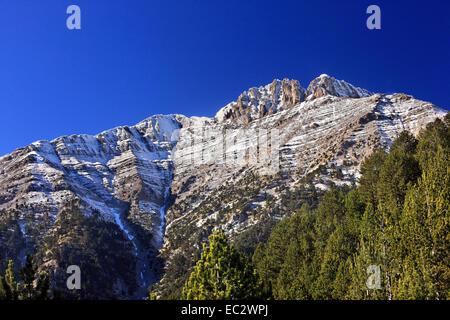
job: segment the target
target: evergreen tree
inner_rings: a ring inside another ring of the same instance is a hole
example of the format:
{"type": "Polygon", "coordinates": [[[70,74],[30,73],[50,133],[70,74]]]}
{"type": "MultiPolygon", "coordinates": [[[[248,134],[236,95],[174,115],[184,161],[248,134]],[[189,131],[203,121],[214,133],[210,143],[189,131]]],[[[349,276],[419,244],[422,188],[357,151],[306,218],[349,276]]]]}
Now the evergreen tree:
{"type": "MultiPolygon", "coordinates": [[[[48,275],[45,271],[41,271],[38,276],[37,278],[35,292],[34,299],[40,300],[44,300],[48,299],[48,294],[50,287],[50,280],[48,275]]],[[[54,299],[56,295],[54,293],[54,299]]]]}
{"type": "Polygon", "coordinates": [[[351,279],[348,291],[345,298],[363,300],[386,299],[386,293],[385,278],[380,278],[381,284],[380,289],[369,289],[367,286],[367,281],[369,276],[367,272],[368,267],[373,265],[378,266],[382,266],[382,251],[378,241],[379,235],[380,217],[376,213],[372,206],[372,202],[368,202],[360,223],[359,230],[360,228],[359,241],[357,249],[350,261],[349,270],[351,279]]]}
{"type": "Polygon", "coordinates": [[[27,255],[26,262],[24,266],[18,273],[21,280],[18,284],[15,279],[14,266],[13,262],[10,260],[4,277],[0,277],[0,300],[39,300],[48,299],[49,283],[49,277],[43,270],[41,273],[37,273],[37,268],[33,263],[33,259],[31,255],[27,255]]]}
{"type": "Polygon", "coordinates": [[[450,246],[449,235],[450,223],[449,207],[450,199],[450,177],[449,154],[448,149],[444,150],[439,143],[433,156],[424,156],[426,162],[422,175],[417,184],[408,193],[404,207],[404,213],[402,221],[402,233],[404,237],[403,242],[408,254],[402,274],[403,276],[399,281],[398,295],[402,298],[431,299],[445,299],[449,298],[450,282],[450,262],[449,258],[450,246]]]}
{"type": "Polygon", "coordinates": [[[9,288],[6,283],[5,279],[1,276],[0,277],[0,300],[11,300],[11,293],[9,288]]]}
{"type": "Polygon", "coordinates": [[[437,119],[433,122],[428,124],[425,130],[421,132],[417,148],[417,152],[416,156],[422,168],[426,167],[429,160],[435,157],[439,146],[444,150],[449,150],[450,146],[450,130],[449,132],[450,117],[448,113],[444,121],[437,119]]]}
{"type": "Polygon", "coordinates": [[[345,288],[350,280],[344,270],[348,268],[347,259],[350,258],[355,251],[356,247],[356,242],[355,235],[350,232],[346,226],[346,224],[339,224],[335,230],[330,236],[327,242],[327,245],[324,250],[322,261],[320,268],[320,274],[316,282],[316,290],[313,296],[314,299],[339,299],[345,296],[345,288]]]}
{"type": "Polygon", "coordinates": [[[232,246],[228,245],[224,230],[216,231],[209,237],[209,246],[203,244],[203,252],[183,290],[183,298],[190,300],[203,300],[208,299],[217,300],[252,299],[261,297],[261,286],[255,271],[246,257],[242,255],[232,246]]]}
{"type": "Polygon", "coordinates": [[[417,144],[417,140],[408,132],[404,130],[394,142],[392,146],[389,154],[386,158],[381,168],[377,185],[378,205],[376,212],[380,222],[376,231],[377,240],[376,245],[380,246],[381,253],[382,257],[381,266],[384,276],[388,299],[393,299],[395,289],[393,288],[402,272],[403,260],[406,253],[404,249],[401,245],[401,239],[403,235],[400,228],[400,222],[404,200],[407,191],[410,186],[415,183],[420,173],[419,165],[415,157],[415,152],[417,144]]]}
{"type": "MultiPolygon", "coordinates": [[[[288,219],[289,224],[295,229],[295,233],[291,234],[285,257],[277,263],[282,264],[273,289],[273,294],[276,299],[311,299],[312,295],[314,279],[317,277],[317,269],[313,266],[315,258],[313,228],[315,219],[307,209],[302,207],[301,212],[288,219]]],[[[272,260],[272,264],[277,262],[270,255],[266,255],[266,260],[272,260]]]]}
{"type": "Polygon", "coordinates": [[[374,209],[378,207],[378,195],[377,193],[378,189],[377,184],[378,186],[379,175],[387,155],[385,151],[381,149],[377,149],[367,158],[363,162],[360,169],[361,175],[359,182],[360,185],[358,189],[361,198],[364,203],[370,203],[374,209]]]}
{"type": "Polygon", "coordinates": [[[16,282],[15,278],[14,265],[12,260],[9,260],[8,267],[5,273],[5,276],[3,280],[2,278],[2,283],[0,291],[3,291],[3,294],[6,300],[18,300],[19,296],[20,289],[20,285],[16,282]]]}
{"type": "Polygon", "coordinates": [[[260,244],[254,252],[253,259],[259,273],[272,290],[275,299],[448,299],[450,283],[450,261],[449,220],[448,205],[450,201],[449,189],[450,183],[448,115],[445,122],[438,120],[422,132],[418,142],[409,132],[402,132],[393,144],[388,155],[382,149],[375,152],[362,163],[359,187],[345,194],[345,189],[334,189],[328,192],[312,215],[298,214],[281,221],[271,233],[267,242],[260,244]],[[380,287],[372,288],[367,281],[374,278],[374,268],[380,271],[380,287]]]}
{"type": "Polygon", "coordinates": [[[281,221],[272,232],[269,239],[266,244],[259,244],[253,256],[253,261],[263,282],[265,290],[274,290],[276,291],[278,279],[283,263],[287,254],[291,239],[296,238],[298,231],[298,224],[299,216],[295,215],[281,221]]]}
{"type": "Polygon", "coordinates": [[[31,255],[27,255],[26,260],[26,262],[23,268],[19,271],[19,275],[22,281],[22,290],[21,295],[22,299],[29,300],[33,299],[34,293],[34,288],[33,283],[35,279],[37,268],[34,266],[32,257],[31,255]]]}
{"type": "Polygon", "coordinates": [[[42,300],[48,298],[49,284],[49,277],[45,271],[38,272],[38,267],[34,264],[32,255],[27,255],[25,264],[23,268],[19,271],[19,275],[21,280],[21,285],[22,289],[20,295],[21,299],[26,300],[42,300]]]}

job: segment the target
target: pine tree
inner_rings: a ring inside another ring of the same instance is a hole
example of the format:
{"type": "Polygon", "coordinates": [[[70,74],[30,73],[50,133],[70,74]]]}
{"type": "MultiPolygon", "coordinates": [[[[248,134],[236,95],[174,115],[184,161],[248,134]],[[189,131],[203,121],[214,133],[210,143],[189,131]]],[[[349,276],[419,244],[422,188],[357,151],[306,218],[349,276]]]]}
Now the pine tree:
{"type": "Polygon", "coordinates": [[[9,291],[9,287],[7,286],[5,281],[3,277],[1,275],[0,278],[0,300],[9,300],[11,299],[11,295],[9,291]]]}
{"type": "Polygon", "coordinates": [[[5,299],[8,300],[18,300],[19,296],[20,289],[20,285],[15,281],[15,278],[14,265],[12,260],[9,260],[8,267],[5,273],[5,275],[2,286],[5,293],[5,299]]]}
{"type": "Polygon", "coordinates": [[[369,157],[365,159],[361,165],[361,177],[359,180],[360,185],[358,189],[360,195],[363,202],[366,203],[370,202],[373,208],[377,208],[378,204],[378,193],[377,195],[378,188],[377,188],[380,172],[387,156],[386,152],[381,149],[376,149],[369,157]]]}
{"type": "Polygon", "coordinates": [[[247,258],[235,250],[233,246],[228,245],[224,231],[220,230],[213,233],[209,238],[209,246],[203,244],[203,252],[183,290],[183,298],[190,300],[203,300],[207,299],[218,300],[250,299],[260,297],[261,293],[261,285],[257,275],[247,258]]]}
{"type": "Polygon", "coordinates": [[[276,290],[278,278],[290,244],[290,241],[296,237],[298,226],[297,220],[299,219],[298,214],[282,220],[272,232],[269,239],[266,244],[260,244],[255,251],[253,258],[253,262],[257,269],[258,273],[262,280],[265,288],[265,290],[276,290]]]}
{"type": "Polygon", "coordinates": [[[281,268],[279,276],[277,279],[276,287],[274,289],[274,299],[289,300],[293,299],[297,300],[302,299],[311,299],[311,281],[310,277],[313,277],[313,273],[310,267],[310,258],[307,253],[309,250],[313,250],[312,245],[307,245],[310,249],[302,248],[302,244],[295,239],[293,239],[288,248],[285,260],[281,268]]]}
{"type": "Polygon", "coordinates": [[[23,286],[21,294],[22,299],[26,300],[30,300],[33,298],[34,294],[34,289],[33,282],[34,282],[37,269],[33,264],[33,260],[31,255],[27,255],[26,260],[26,262],[23,268],[19,271],[19,275],[22,281],[23,286]]]}
{"type": "Polygon", "coordinates": [[[433,122],[428,124],[425,130],[421,132],[419,140],[417,147],[417,152],[416,156],[422,168],[426,167],[429,160],[435,157],[439,146],[444,150],[449,150],[450,146],[450,133],[449,129],[450,117],[448,113],[444,121],[437,119],[433,122]]]}
{"type": "Polygon", "coordinates": [[[344,270],[348,268],[347,259],[350,258],[356,249],[356,241],[357,236],[350,231],[345,223],[340,223],[336,228],[327,241],[327,245],[324,250],[322,261],[320,268],[320,274],[316,283],[316,292],[313,298],[316,299],[339,299],[345,297],[345,288],[349,281],[348,274],[343,274],[344,270]]]}
{"type": "Polygon", "coordinates": [[[349,287],[351,283],[352,279],[350,271],[351,265],[351,257],[348,257],[347,260],[340,262],[338,268],[333,284],[333,290],[331,294],[333,299],[348,299],[348,295],[349,287]]]}
{"type": "Polygon", "coordinates": [[[359,226],[360,233],[358,246],[356,252],[351,259],[349,268],[351,276],[351,282],[346,297],[350,299],[366,299],[370,300],[377,299],[386,299],[386,293],[385,278],[380,278],[381,284],[380,289],[369,289],[367,286],[368,275],[367,270],[370,265],[382,267],[382,247],[378,239],[380,239],[380,230],[381,218],[373,207],[371,201],[368,201],[359,226]]]}
{"type": "MultiPolygon", "coordinates": [[[[289,223],[296,232],[292,233],[288,242],[289,244],[284,259],[277,263],[282,264],[273,289],[273,294],[276,299],[311,299],[312,295],[313,287],[312,287],[314,280],[317,276],[317,270],[313,266],[315,254],[314,249],[313,224],[315,219],[311,213],[302,208],[301,212],[288,219],[289,223]]],[[[270,259],[269,255],[267,258],[270,259]]]]}
{"type": "Polygon", "coordinates": [[[36,283],[35,294],[33,298],[39,300],[44,300],[48,299],[48,292],[50,288],[50,280],[48,275],[45,271],[41,271],[38,276],[37,279],[36,283]]]}
{"type": "Polygon", "coordinates": [[[448,299],[450,291],[450,261],[449,257],[450,247],[449,237],[450,221],[449,209],[450,197],[450,177],[449,154],[448,149],[444,150],[439,144],[433,157],[424,157],[426,163],[421,177],[416,186],[409,191],[405,202],[402,223],[402,229],[404,236],[403,242],[408,251],[408,257],[403,272],[403,276],[399,281],[398,295],[402,298],[435,299],[448,299]]]}
{"type": "Polygon", "coordinates": [[[388,298],[393,300],[396,283],[401,274],[405,253],[404,249],[401,245],[401,240],[403,236],[400,227],[400,222],[404,200],[407,191],[410,186],[415,183],[420,173],[419,164],[415,158],[415,152],[417,144],[417,140],[408,132],[404,130],[394,142],[389,153],[384,162],[380,171],[377,185],[378,205],[376,212],[380,219],[380,223],[377,234],[378,235],[377,242],[381,247],[382,261],[382,267],[388,298]]]}

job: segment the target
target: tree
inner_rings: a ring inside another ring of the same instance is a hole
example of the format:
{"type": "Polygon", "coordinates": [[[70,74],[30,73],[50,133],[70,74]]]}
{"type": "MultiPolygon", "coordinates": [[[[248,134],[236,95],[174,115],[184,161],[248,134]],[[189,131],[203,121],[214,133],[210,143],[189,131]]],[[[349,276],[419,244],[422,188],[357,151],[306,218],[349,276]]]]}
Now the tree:
{"type": "Polygon", "coordinates": [[[320,268],[319,276],[315,284],[315,291],[313,297],[315,299],[342,299],[345,295],[350,278],[348,273],[344,272],[348,267],[347,261],[355,251],[356,243],[355,235],[351,233],[346,224],[343,223],[338,225],[334,231],[330,236],[325,247],[320,268]]]}
{"type": "Polygon", "coordinates": [[[0,299],[5,300],[18,300],[19,296],[20,289],[20,285],[15,281],[15,278],[14,265],[12,260],[9,260],[8,267],[5,273],[5,276],[3,277],[0,276],[0,299]]]}
{"type": "Polygon", "coordinates": [[[326,194],[317,209],[310,211],[311,215],[301,213],[282,220],[271,233],[267,242],[260,244],[254,252],[253,259],[259,273],[273,291],[273,297],[277,299],[449,299],[450,289],[450,259],[448,253],[450,249],[449,232],[450,174],[449,157],[450,151],[448,123],[450,119],[447,115],[445,123],[438,119],[421,134],[418,142],[409,132],[402,132],[393,143],[389,155],[379,149],[363,162],[361,172],[360,185],[346,194],[347,188],[333,189],[326,194]],[[377,281],[375,287],[370,285],[373,280],[377,281]]]}
{"type": "MultiPolygon", "coordinates": [[[[288,245],[285,257],[278,262],[281,266],[274,289],[273,295],[277,299],[311,299],[313,282],[317,273],[313,265],[315,256],[314,247],[314,241],[313,228],[314,218],[310,212],[305,212],[302,206],[301,213],[289,218],[289,222],[295,230],[291,235],[287,243],[288,245]]],[[[271,255],[267,255],[265,259],[272,259],[271,255]]]]}
{"type": "Polygon", "coordinates": [[[49,282],[49,278],[46,272],[42,271],[38,273],[38,267],[34,264],[32,255],[27,255],[25,264],[23,268],[19,271],[19,275],[22,282],[21,299],[26,300],[42,300],[48,298],[49,282]]]}
{"type": "Polygon", "coordinates": [[[351,275],[351,279],[345,298],[362,300],[363,299],[387,299],[386,292],[385,279],[381,277],[381,288],[376,290],[370,290],[367,287],[366,282],[368,278],[367,268],[372,265],[380,266],[382,263],[382,251],[378,240],[379,236],[380,217],[376,213],[372,206],[372,202],[368,201],[367,205],[359,225],[360,237],[357,249],[352,258],[349,258],[349,274],[351,275]]]}
{"type": "Polygon", "coordinates": [[[401,245],[401,238],[405,236],[401,233],[400,222],[405,196],[407,191],[416,181],[420,174],[420,168],[415,156],[417,141],[411,133],[404,131],[399,136],[393,143],[389,154],[386,158],[381,168],[377,185],[377,191],[378,205],[376,209],[376,213],[380,220],[378,227],[376,246],[380,246],[382,257],[381,265],[384,275],[388,299],[393,299],[394,295],[394,286],[400,276],[404,257],[406,253],[404,249],[401,245]]]}
{"type": "Polygon", "coordinates": [[[374,153],[366,159],[364,161],[361,165],[361,177],[359,181],[360,186],[358,190],[360,194],[362,199],[365,203],[370,202],[374,210],[378,205],[377,186],[381,169],[387,156],[386,152],[381,149],[377,149],[374,153]]]}
{"type": "Polygon", "coordinates": [[[5,273],[5,277],[0,277],[0,300],[39,300],[48,299],[49,283],[49,278],[46,272],[43,271],[38,274],[37,267],[33,263],[33,259],[31,255],[27,255],[26,262],[24,266],[18,273],[21,281],[18,284],[15,279],[14,266],[13,262],[9,260],[8,268],[5,273]]]}
{"type": "Polygon", "coordinates": [[[228,299],[226,300],[261,298],[261,284],[256,273],[249,260],[238,252],[233,246],[228,245],[224,230],[215,231],[215,232],[209,236],[209,246],[203,243],[203,252],[183,290],[183,299],[194,300],[219,300],[228,299]]]}
{"type": "Polygon", "coordinates": [[[37,270],[33,263],[32,256],[27,254],[25,266],[20,270],[19,275],[22,281],[23,285],[22,291],[21,295],[23,299],[27,300],[31,300],[33,298],[34,294],[34,288],[33,283],[35,279],[35,275],[37,270]]]}
{"type": "Polygon", "coordinates": [[[450,147],[450,142],[449,121],[450,117],[448,113],[444,121],[437,119],[433,122],[428,124],[425,130],[421,132],[417,148],[416,158],[417,158],[422,168],[426,167],[429,160],[435,157],[439,146],[444,150],[448,150],[450,147]]]}
{"type": "Polygon", "coordinates": [[[398,293],[399,297],[404,298],[429,299],[448,299],[450,291],[450,261],[449,256],[450,246],[449,241],[450,217],[449,213],[450,193],[449,187],[450,179],[449,152],[438,144],[437,150],[433,150],[434,157],[425,156],[425,167],[417,185],[410,189],[406,198],[402,223],[403,242],[408,254],[399,284],[398,293]]]}
{"type": "MultiPolygon", "coordinates": [[[[48,275],[45,271],[41,271],[38,276],[37,278],[34,298],[38,300],[44,300],[48,299],[48,293],[50,286],[50,280],[48,275]]],[[[53,299],[55,299],[57,295],[54,291],[53,295],[53,299]]]]}

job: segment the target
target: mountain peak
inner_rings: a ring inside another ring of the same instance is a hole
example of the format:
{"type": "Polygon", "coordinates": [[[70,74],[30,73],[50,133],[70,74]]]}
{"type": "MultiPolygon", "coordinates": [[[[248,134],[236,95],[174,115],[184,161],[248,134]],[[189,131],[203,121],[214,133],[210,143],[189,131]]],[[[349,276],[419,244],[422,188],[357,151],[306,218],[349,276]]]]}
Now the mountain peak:
{"type": "Polygon", "coordinates": [[[312,81],[306,90],[301,86],[299,81],[294,79],[291,80],[286,78],[282,80],[275,79],[269,84],[258,88],[253,87],[242,93],[237,100],[230,103],[218,111],[215,117],[220,123],[230,119],[238,119],[246,123],[294,106],[303,101],[309,101],[323,96],[330,95],[340,97],[359,98],[371,96],[373,94],[367,90],[354,86],[342,80],[338,80],[326,74],[322,74],[312,81]]]}
{"type": "Polygon", "coordinates": [[[360,98],[367,97],[373,95],[373,93],[365,89],[360,88],[348,83],[343,80],[338,80],[326,74],[322,74],[312,81],[306,90],[306,100],[312,100],[326,95],[330,95],[339,97],[360,98]]]}
{"type": "Polygon", "coordinates": [[[305,90],[300,84],[298,80],[284,78],[283,80],[275,79],[269,84],[265,86],[260,86],[259,88],[253,87],[242,93],[237,100],[230,103],[218,111],[215,117],[220,122],[230,119],[241,119],[246,123],[254,119],[262,118],[263,116],[272,114],[284,109],[289,108],[303,101],[305,90]]]}
{"type": "MultiPolygon", "coordinates": [[[[133,126],[120,126],[95,135],[73,135],[35,143],[0,158],[0,226],[19,237],[11,246],[16,261],[24,261],[26,252],[44,252],[39,267],[55,275],[61,274],[67,255],[55,254],[63,245],[69,248],[78,238],[66,237],[63,243],[58,242],[58,219],[64,219],[66,212],[79,211],[92,219],[86,232],[101,236],[90,250],[95,258],[103,256],[106,243],[110,259],[98,259],[102,273],[90,277],[94,284],[84,296],[102,299],[147,297],[147,288],[163,275],[161,287],[173,287],[174,271],[163,267],[175,264],[178,252],[192,254],[187,248],[200,249],[204,234],[218,227],[234,237],[262,221],[259,212],[270,212],[275,208],[265,195],[281,200],[283,190],[303,185],[304,177],[311,177],[304,185],[313,188],[327,190],[329,185],[350,185],[359,178],[361,162],[376,149],[381,148],[387,151],[396,137],[405,129],[416,134],[429,123],[448,114],[429,103],[402,94],[373,96],[365,99],[337,98],[329,96],[356,97],[368,96],[369,92],[326,75],[322,75],[311,82],[306,92],[297,80],[275,80],[266,86],[247,90],[217,114],[227,121],[220,123],[205,117],[186,117],[182,115],[154,115],[133,126]],[[249,196],[241,210],[232,203],[241,198],[241,193],[249,196]],[[105,290],[93,280],[99,280],[119,284],[105,290]],[[247,126],[241,120],[249,121],[254,117],[265,117],[261,124],[256,121],[247,126]],[[162,263],[157,256],[161,249],[167,259],[167,264],[162,263]],[[117,272],[116,264],[126,264],[127,272],[117,272]],[[52,241],[33,241],[41,234],[52,241]],[[317,94],[328,95],[321,100],[317,94]],[[280,111],[273,116],[265,116],[280,111]]],[[[53,289],[64,290],[65,282],[55,281],[53,289]]],[[[277,219],[289,215],[283,210],[274,210],[277,219]]],[[[7,241],[9,237],[0,237],[1,246],[7,241]]]]}

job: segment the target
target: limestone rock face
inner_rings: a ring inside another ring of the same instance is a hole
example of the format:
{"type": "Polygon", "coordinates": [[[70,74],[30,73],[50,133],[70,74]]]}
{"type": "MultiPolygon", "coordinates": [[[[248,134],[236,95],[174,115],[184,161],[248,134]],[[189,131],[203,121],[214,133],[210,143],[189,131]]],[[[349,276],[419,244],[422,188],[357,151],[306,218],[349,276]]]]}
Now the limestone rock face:
{"type": "MultiPolygon", "coordinates": [[[[143,273],[139,280],[143,284],[148,281],[154,281],[154,275],[143,258],[154,254],[162,244],[162,218],[161,211],[164,207],[168,188],[171,183],[173,167],[171,156],[177,141],[175,133],[181,126],[184,116],[171,115],[167,116],[153,116],[131,127],[125,126],[112,129],[94,136],[84,135],[75,135],[58,138],[52,141],[39,141],[0,158],[0,223],[11,217],[16,219],[21,228],[24,239],[28,243],[36,237],[33,230],[39,229],[43,236],[50,232],[61,210],[75,200],[80,201],[85,215],[91,215],[95,211],[106,221],[116,224],[133,245],[134,250],[133,255],[137,257],[136,275],[143,273]]],[[[32,252],[36,248],[29,248],[32,252]]],[[[20,261],[24,257],[17,257],[20,261]]]]}
{"type": "Polygon", "coordinates": [[[255,119],[259,119],[268,114],[272,114],[285,109],[290,108],[302,101],[305,91],[297,80],[291,80],[287,79],[281,80],[275,80],[266,86],[257,88],[255,87],[243,92],[238,98],[236,102],[232,102],[223,108],[217,113],[215,118],[220,122],[228,120],[233,120],[243,122],[247,124],[255,119]]]}
{"type": "Polygon", "coordinates": [[[271,83],[263,87],[255,88],[255,87],[243,92],[236,101],[230,103],[218,111],[215,117],[216,121],[223,122],[229,120],[243,122],[245,125],[255,119],[260,119],[264,116],[273,114],[279,111],[291,108],[296,105],[305,100],[311,100],[329,95],[339,97],[359,98],[371,96],[373,94],[367,90],[356,87],[342,80],[337,80],[325,74],[323,74],[312,81],[306,91],[297,80],[292,80],[286,79],[280,80],[276,79],[271,83]]]}
{"type": "MultiPolygon", "coordinates": [[[[173,204],[174,209],[182,206],[183,210],[169,209],[166,216],[167,224],[166,236],[169,243],[171,228],[178,224],[190,223],[203,225],[206,218],[193,216],[198,206],[227,182],[236,181],[249,171],[264,175],[280,172],[292,177],[293,184],[301,178],[323,165],[341,169],[343,174],[342,178],[333,182],[340,184],[350,184],[358,180],[360,163],[377,148],[381,147],[388,151],[394,139],[405,129],[416,135],[430,122],[445,116],[446,112],[428,103],[403,94],[384,95],[376,94],[370,96],[364,91],[350,88],[348,94],[361,94],[365,97],[355,98],[327,94],[298,103],[292,107],[282,109],[246,124],[230,118],[221,123],[207,118],[195,124],[191,121],[189,125],[180,129],[180,137],[174,157],[174,165],[175,169],[171,189],[175,199],[173,204]]],[[[239,230],[239,225],[229,220],[235,230],[239,230]]],[[[317,90],[330,90],[317,86],[317,90]]],[[[241,224],[243,229],[248,224],[241,224]]],[[[226,224],[220,226],[226,229],[226,224]]]]}
{"type": "Polygon", "coordinates": [[[325,74],[322,74],[311,82],[306,91],[306,95],[308,100],[312,100],[318,98],[329,95],[340,97],[360,98],[367,97],[373,94],[367,90],[356,87],[348,83],[343,80],[338,80],[325,74]]]}
{"type": "MultiPolygon", "coordinates": [[[[34,250],[39,244],[29,240],[38,233],[44,235],[51,231],[63,207],[74,200],[80,201],[84,213],[89,216],[95,211],[106,221],[116,224],[132,245],[133,255],[137,257],[136,278],[143,289],[157,280],[152,264],[158,252],[165,252],[169,262],[173,253],[178,251],[176,229],[184,225],[190,231],[205,235],[216,227],[220,227],[235,235],[258,221],[256,216],[246,216],[243,212],[219,218],[218,214],[224,208],[233,204],[221,203],[206,213],[199,209],[212,195],[221,193],[227,185],[240,182],[242,177],[250,171],[261,177],[279,172],[288,179],[283,181],[289,186],[322,165],[341,169],[342,177],[333,181],[338,184],[349,184],[358,179],[361,161],[378,147],[389,148],[393,140],[405,129],[416,134],[430,122],[445,116],[447,112],[431,104],[404,94],[375,94],[324,74],[312,81],[306,90],[295,80],[276,80],[265,86],[251,88],[240,95],[237,100],[220,109],[214,118],[198,117],[188,118],[182,115],[153,116],[133,126],[118,127],[95,135],[75,135],[58,138],[52,141],[38,141],[0,158],[0,224],[15,218],[29,250],[34,250]]],[[[199,246],[198,240],[185,233],[182,240],[192,246],[199,246]]],[[[251,210],[264,209],[265,202],[256,197],[251,210]]],[[[263,187],[260,191],[277,196],[277,190],[263,187]]],[[[15,258],[21,262],[25,252],[15,258]]],[[[323,188],[318,182],[315,188],[323,188]]]]}

